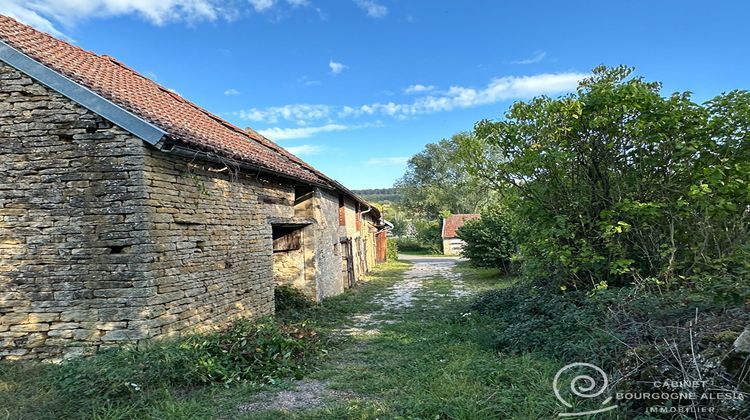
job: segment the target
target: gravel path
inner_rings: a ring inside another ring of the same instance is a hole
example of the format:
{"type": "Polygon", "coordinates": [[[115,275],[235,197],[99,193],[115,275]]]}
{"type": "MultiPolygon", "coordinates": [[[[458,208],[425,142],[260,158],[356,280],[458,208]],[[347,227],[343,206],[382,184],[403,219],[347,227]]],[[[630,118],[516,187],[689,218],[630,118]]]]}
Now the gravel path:
{"type": "Polygon", "coordinates": [[[381,309],[373,312],[358,315],[351,318],[351,323],[346,327],[339,330],[339,334],[346,336],[355,335],[371,335],[379,333],[378,325],[398,322],[398,313],[402,310],[413,306],[417,297],[425,298],[440,297],[424,288],[424,281],[441,278],[450,280],[452,287],[450,293],[452,297],[462,297],[471,294],[463,281],[460,274],[454,272],[453,268],[459,259],[452,257],[428,257],[399,255],[399,259],[409,261],[413,266],[404,273],[403,279],[386,289],[380,294],[374,298],[374,302],[381,305],[381,309]]]}
{"type": "MultiPolygon", "coordinates": [[[[436,279],[447,279],[451,281],[450,297],[466,297],[470,292],[463,281],[460,274],[454,272],[453,267],[459,259],[446,257],[422,257],[400,256],[400,259],[409,261],[413,266],[403,274],[403,278],[376,296],[374,302],[380,304],[381,308],[373,312],[353,316],[349,325],[338,330],[338,334],[343,337],[376,335],[380,333],[379,325],[398,322],[400,312],[413,306],[417,299],[437,299],[442,297],[436,292],[425,288],[424,282],[436,279]]],[[[286,410],[311,409],[324,406],[326,401],[356,398],[352,393],[329,389],[327,382],[314,380],[302,380],[294,383],[290,390],[269,392],[256,395],[247,403],[239,407],[239,411],[243,413],[260,412],[270,410],[286,410]]]]}

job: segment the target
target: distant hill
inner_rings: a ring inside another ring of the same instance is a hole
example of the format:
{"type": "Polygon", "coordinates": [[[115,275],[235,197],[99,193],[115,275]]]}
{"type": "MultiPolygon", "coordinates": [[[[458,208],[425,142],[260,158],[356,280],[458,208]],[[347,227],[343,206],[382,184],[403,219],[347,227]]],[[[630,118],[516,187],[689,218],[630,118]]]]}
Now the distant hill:
{"type": "Polygon", "coordinates": [[[378,189],[369,189],[353,190],[354,193],[368,201],[383,202],[388,202],[395,203],[401,201],[401,197],[397,188],[380,188],[378,189]]]}

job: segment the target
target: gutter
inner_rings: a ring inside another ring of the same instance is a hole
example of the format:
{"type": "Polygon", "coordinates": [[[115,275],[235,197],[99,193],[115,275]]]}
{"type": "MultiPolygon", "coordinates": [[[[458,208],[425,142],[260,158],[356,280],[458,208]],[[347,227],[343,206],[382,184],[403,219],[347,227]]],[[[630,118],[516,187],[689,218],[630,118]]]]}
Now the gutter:
{"type": "Polygon", "coordinates": [[[285,175],[259,166],[250,164],[219,156],[209,152],[205,152],[193,149],[175,145],[164,145],[158,149],[166,153],[181,157],[192,159],[198,158],[210,162],[225,165],[229,164],[249,172],[254,172],[267,174],[279,178],[291,180],[309,185],[330,189],[329,185],[318,183],[289,175],[285,175]]]}

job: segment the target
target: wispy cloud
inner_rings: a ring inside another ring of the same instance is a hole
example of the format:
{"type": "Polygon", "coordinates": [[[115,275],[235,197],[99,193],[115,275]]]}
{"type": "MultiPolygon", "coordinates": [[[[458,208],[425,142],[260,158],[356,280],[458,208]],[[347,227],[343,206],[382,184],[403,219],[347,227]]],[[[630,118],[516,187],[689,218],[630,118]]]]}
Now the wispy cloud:
{"type": "Polygon", "coordinates": [[[305,145],[293,146],[284,148],[291,153],[295,155],[300,156],[313,155],[318,154],[326,150],[325,146],[318,145],[304,144],[305,145]]]}
{"type": "Polygon", "coordinates": [[[547,53],[544,51],[539,51],[532,56],[521,60],[514,61],[510,62],[513,64],[518,64],[523,65],[528,64],[532,64],[540,62],[546,57],[547,53]]]}
{"type": "Polygon", "coordinates": [[[266,11],[274,6],[276,1],[274,0],[249,0],[247,1],[251,4],[255,11],[260,12],[266,11]]]}
{"type": "Polygon", "coordinates": [[[414,84],[416,85],[411,85],[406,88],[402,91],[407,94],[420,93],[431,91],[435,89],[435,86],[431,85],[414,84]]]}
{"type": "Polygon", "coordinates": [[[297,82],[306,86],[317,86],[322,84],[321,81],[312,79],[307,76],[308,75],[303,75],[297,79],[297,82]]]}
{"type": "Polygon", "coordinates": [[[388,13],[387,7],[381,4],[374,0],[354,0],[355,4],[365,11],[369,17],[376,18],[381,18],[385,17],[388,13]]]}
{"type": "Polygon", "coordinates": [[[493,104],[508,100],[525,99],[540,95],[552,95],[573,91],[581,80],[589,75],[583,73],[569,72],[567,73],[550,73],[527,76],[509,76],[492,79],[484,88],[453,86],[445,91],[430,91],[428,95],[420,96],[409,102],[378,102],[355,106],[339,106],[320,104],[298,104],[260,109],[256,108],[240,111],[237,115],[244,120],[274,124],[281,120],[309,123],[316,120],[330,120],[335,117],[339,119],[367,116],[388,116],[400,119],[412,116],[442,112],[493,104]]]}
{"type": "Polygon", "coordinates": [[[364,163],[370,166],[405,166],[410,158],[408,157],[373,157],[369,159],[364,163]]]}
{"type": "Polygon", "coordinates": [[[36,0],[32,1],[24,0],[3,0],[0,4],[0,14],[8,15],[39,29],[57,36],[65,36],[53,22],[59,23],[65,26],[70,26],[84,19],[95,17],[106,17],[122,15],[137,15],[156,25],[163,25],[169,22],[178,21],[193,21],[207,20],[212,21],[233,15],[221,0],[166,0],[154,1],[132,0],[94,0],[84,1],[36,0]]]}
{"type": "Polygon", "coordinates": [[[510,76],[493,79],[485,88],[479,89],[457,86],[450,87],[447,91],[418,98],[410,103],[397,103],[393,102],[368,104],[357,107],[344,106],[337,114],[341,118],[355,116],[380,114],[400,118],[404,118],[409,116],[434,113],[469,108],[501,102],[506,100],[523,99],[546,94],[556,94],[571,91],[577,86],[579,81],[588,75],[580,73],[560,73],[556,74],[543,74],[531,76],[510,76]]]}
{"type": "Polygon", "coordinates": [[[332,73],[335,75],[340,74],[344,70],[349,67],[339,62],[336,62],[332,60],[329,60],[329,67],[332,73]]]}
{"type": "Polygon", "coordinates": [[[328,117],[331,111],[331,107],[327,105],[313,104],[295,104],[275,107],[271,107],[263,109],[253,108],[246,110],[242,110],[237,113],[238,118],[250,121],[263,122],[274,124],[280,120],[284,120],[298,122],[298,121],[319,120],[328,117]]]}
{"type": "Polygon", "coordinates": [[[92,18],[104,18],[116,16],[134,15],[159,26],[169,23],[182,21],[192,23],[202,21],[233,20],[249,9],[259,13],[269,11],[284,4],[294,9],[311,4],[309,0],[194,0],[31,0],[0,0],[0,14],[10,16],[43,31],[59,37],[68,38],[59,27],[69,28],[81,21],[92,18]]]}
{"type": "Polygon", "coordinates": [[[327,132],[342,131],[350,129],[352,127],[340,124],[327,124],[322,126],[287,128],[281,128],[277,127],[261,130],[257,130],[263,135],[271,139],[276,141],[292,139],[307,138],[317,134],[327,132]]]}
{"type": "Polygon", "coordinates": [[[224,91],[224,95],[229,96],[236,96],[240,94],[240,91],[237,90],[233,88],[231,88],[224,91]]]}

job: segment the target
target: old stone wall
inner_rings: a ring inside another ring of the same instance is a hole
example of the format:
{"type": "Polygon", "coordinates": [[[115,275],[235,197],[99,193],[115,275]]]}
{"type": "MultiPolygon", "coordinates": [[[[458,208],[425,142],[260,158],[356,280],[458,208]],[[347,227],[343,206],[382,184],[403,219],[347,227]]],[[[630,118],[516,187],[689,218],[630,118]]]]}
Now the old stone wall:
{"type": "Polygon", "coordinates": [[[164,154],[146,146],[144,142],[5,65],[0,65],[0,260],[0,359],[60,358],[89,353],[125,342],[165,336],[223,325],[232,319],[273,313],[272,238],[268,217],[293,217],[293,187],[281,182],[233,175],[230,170],[164,154]]]}
{"type": "Polygon", "coordinates": [[[282,285],[294,287],[304,291],[313,298],[315,294],[314,282],[307,282],[305,274],[305,265],[304,248],[297,250],[278,252],[273,252],[273,265],[274,281],[276,285],[282,285]]]}
{"type": "Polygon", "coordinates": [[[338,195],[332,192],[316,189],[314,199],[314,217],[316,221],[314,228],[314,246],[312,258],[315,262],[315,270],[314,277],[316,285],[318,300],[339,294],[344,291],[344,281],[341,269],[342,263],[341,249],[339,243],[338,195]]]}
{"type": "Polygon", "coordinates": [[[309,190],[309,198],[295,204],[295,185],[275,177],[240,174],[221,164],[175,156],[157,150],[127,132],[4,64],[0,64],[0,271],[0,359],[60,359],[89,353],[122,343],[176,335],[223,326],[235,318],[273,314],[273,284],[290,279],[317,300],[344,292],[340,237],[360,238],[363,247],[354,246],[357,279],[372,266],[368,222],[357,230],[354,202],[347,200],[347,226],[338,226],[338,193],[299,185],[297,193],[309,190]],[[302,219],[313,223],[303,229],[303,249],[281,255],[273,255],[272,223],[302,219]],[[359,252],[365,252],[367,263],[360,265],[359,252]]]}
{"type": "Polygon", "coordinates": [[[159,309],[153,318],[143,323],[144,335],[171,335],[221,326],[238,317],[252,317],[273,313],[273,262],[270,218],[293,218],[294,187],[285,183],[247,177],[221,165],[203,163],[172,156],[148,148],[145,158],[144,175],[149,196],[146,209],[152,228],[154,260],[151,273],[156,289],[152,304],[159,309]]]}
{"type": "Polygon", "coordinates": [[[142,170],[143,162],[142,141],[0,62],[0,224],[0,359],[45,358],[88,353],[100,345],[119,341],[122,331],[134,328],[131,321],[148,316],[149,300],[157,294],[157,287],[148,274],[151,255],[145,255],[152,241],[143,209],[148,195],[142,170]]]}

